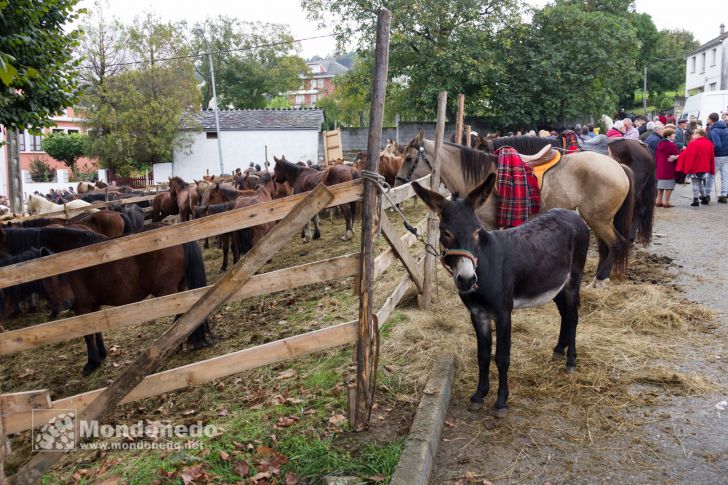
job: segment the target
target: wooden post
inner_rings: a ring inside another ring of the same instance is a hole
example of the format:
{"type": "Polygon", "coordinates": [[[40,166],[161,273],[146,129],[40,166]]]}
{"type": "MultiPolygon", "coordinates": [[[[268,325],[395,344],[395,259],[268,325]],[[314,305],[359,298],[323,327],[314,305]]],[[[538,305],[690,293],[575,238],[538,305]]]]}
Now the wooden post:
{"type": "MultiPolygon", "coordinates": [[[[362,207],[362,230],[360,267],[358,340],[356,351],[357,377],[355,391],[357,396],[348,402],[355,401],[355,409],[348,414],[355,419],[350,425],[354,429],[363,429],[368,423],[373,403],[373,383],[376,370],[373,365],[376,360],[376,339],[377,331],[373,326],[372,309],[374,264],[373,251],[373,232],[378,196],[376,184],[372,180],[364,179],[364,189],[362,207]]],[[[391,11],[381,8],[378,14],[375,56],[375,65],[368,137],[366,171],[377,172],[384,111],[384,106],[388,68],[389,42],[391,11]]]]}
{"type": "Polygon", "coordinates": [[[7,480],[4,468],[5,459],[7,454],[6,443],[6,438],[3,424],[5,411],[4,407],[3,400],[0,399],[0,485],[7,485],[7,480]]]}
{"type": "Polygon", "coordinates": [[[472,148],[471,143],[471,134],[472,132],[471,125],[465,125],[465,133],[466,141],[465,146],[469,147],[467,148],[472,148]]]}
{"type": "MultiPolygon", "coordinates": [[[[149,374],[157,368],[167,356],[174,352],[187,336],[195,329],[220,305],[224,303],[261,267],[298,232],[317,213],[333,199],[332,193],[321,184],[294,207],[292,211],[261,240],[188,311],[148,348],[108,387],[80,413],[79,420],[97,420],[118,404],[149,374]]],[[[29,484],[39,480],[43,475],[63,454],[56,451],[42,451],[30,460],[12,479],[13,484],[29,484]]]]}
{"type": "Polygon", "coordinates": [[[458,107],[456,121],[456,134],[455,143],[461,145],[462,145],[463,126],[464,120],[464,94],[458,94],[458,107]]]}
{"type": "Polygon", "coordinates": [[[13,127],[7,127],[8,139],[8,191],[9,199],[11,208],[15,214],[23,214],[22,178],[19,159],[19,147],[18,136],[24,136],[24,133],[19,133],[17,129],[13,127]]]}
{"type": "Polygon", "coordinates": [[[398,146],[400,142],[399,134],[400,114],[396,112],[395,117],[395,141],[398,146]]]}
{"type": "MultiPolygon", "coordinates": [[[[435,150],[433,160],[433,167],[431,181],[431,190],[438,191],[440,180],[440,167],[439,152],[443,143],[446,115],[447,91],[441,91],[438,96],[438,110],[436,132],[435,150]]],[[[427,252],[425,258],[423,281],[423,292],[419,300],[419,305],[421,309],[429,310],[432,304],[433,280],[433,273],[435,261],[434,256],[427,252]]],[[[427,242],[433,247],[437,247],[439,236],[438,224],[436,214],[433,210],[428,211],[428,235],[427,242]]]]}

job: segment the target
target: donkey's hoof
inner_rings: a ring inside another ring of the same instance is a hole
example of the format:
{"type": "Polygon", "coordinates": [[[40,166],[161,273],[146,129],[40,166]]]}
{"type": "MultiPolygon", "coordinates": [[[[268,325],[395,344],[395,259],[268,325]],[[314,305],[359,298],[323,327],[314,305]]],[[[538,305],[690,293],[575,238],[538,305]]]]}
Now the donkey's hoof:
{"type": "Polygon", "coordinates": [[[87,362],[82,371],[83,375],[87,376],[91,374],[95,371],[97,370],[101,363],[97,363],[87,362]]]}
{"type": "Polygon", "coordinates": [[[308,238],[304,238],[302,242],[305,244],[307,244],[311,242],[312,241],[308,238]]]}
{"type": "Polygon", "coordinates": [[[561,360],[566,356],[562,353],[561,353],[554,351],[552,355],[551,361],[557,361],[561,360]]]}
{"type": "Polygon", "coordinates": [[[501,419],[506,418],[508,413],[508,409],[509,408],[506,407],[502,408],[495,408],[493,409],[493,413],[496,418],[501,419]]]}
{"type": "Polygon", "coordinates": [[[469,411],[473,412],[478,411],[483,408],[484,404],[484,402],[477,402],[471,401],[468,407],[468,411],[469,411]]]}
{"type": "Polygon", "coordinates": [[[571,374],[575,372],[576,372],[576,366],[566,366],[566,372],[567,374],[571,374]]]}
{"type": "Polygon", "coordinates": [[[313,239],[317,240],[321,238],[321,234],[317,232],[315,232],[313,236],[313,239]]]}
{"type": "Polygon", "coordinates": [[[600,280],[595,277],[594,279],[589,286],[596,289],[606,289],[608,286],[610,279],[606,278],[602,280],[600,280]]]}

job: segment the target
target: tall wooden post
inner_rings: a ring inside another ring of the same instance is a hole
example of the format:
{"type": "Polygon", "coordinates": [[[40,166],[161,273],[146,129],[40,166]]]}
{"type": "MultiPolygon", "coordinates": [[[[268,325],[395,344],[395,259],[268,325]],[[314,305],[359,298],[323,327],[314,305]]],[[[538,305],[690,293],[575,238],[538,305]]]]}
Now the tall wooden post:
{"type": "Polygon", "coordinates": [[[471,149],[471,138],[472,130],[471,125],[465,125],[465,137],[466,141],[464,145],[471,149]]]}
{"type": "Polygon", "coordinates": [[[8,175],[9,177],[8,192],[11,208],[15,214],[23,214],[23,205],[22,182],[19,157],[19,148],[18,137],[20,136],[17,128],[12,127],[8,127],[8,175]]]}
{"type": "Polygon", "coordinates": [[[456,134],[455,143],[461,145],[462,145],[463,126],[464,122],[464,94],[458,94],[458,107],[456,121],[456,134]]]}
{"type": "MultiPolygon", "coordinates": [[[[355,407],[349,413],[352,429],[361,429],[368,423],[373,402],[374,390],[373,386],[375,369],[373,365],[376,351],[376,331],[372,317],[373,279],[374,268],[373,247],[373,233],[378,195],[376,183],[368,179],[364,179],[364,189],[362,207],[362,228],[359,295],[360,300],[359,313],[358,338],[356,353],[357,372],[356,381],[355,396],[350,396],[349,404],[355,407]]],[[[375,57],[376,62],[374,73],[368,137],[366,171],[376,172],[378,167],[388,67],[389,42],[391,11],[381,8],[378,15],[375,57]]]]}
{"type": "MultiPolygon", "coordinates": [[[[438,108],[436,132],[435,151],[432,163],[433,167],[431,181],[431,190],[439,191],[440,179],[440,167],[439,152],[443,142],[446,117],[447,91],[441,91],[438,96],[438,108]]],[[[420,308],[427,310],[431,309],[432,302],[433,282],[433,273],[435,262],[434,256],[427,252],[425,256],[423,283],[423,292],[419,299],[419,304],[420,308]]],[[[428,235],[427,242],[433,247],[437,247],[439,236],[438,224],[436,214],[433,210],[428,211],[428,235]]]]}
{"type": "Polygon", "coordinates": [[[396,112],[395,117],[395,141],[398,146],[400,142],[399,134],[400,114],[396,112]]]}

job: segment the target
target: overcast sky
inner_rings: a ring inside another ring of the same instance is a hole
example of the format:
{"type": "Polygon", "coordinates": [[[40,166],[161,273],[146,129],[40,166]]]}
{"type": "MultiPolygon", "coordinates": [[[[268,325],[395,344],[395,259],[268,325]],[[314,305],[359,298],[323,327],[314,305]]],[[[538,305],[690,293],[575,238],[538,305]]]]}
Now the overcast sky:
{"type": "MultiPolygon", "coordinates": [[[[300,0],[269,0],[265,1],[249,0],[238,1],[222,0],[108,0],[109,13],[120,18],[123,22],[128,23],[137,15],[146,10],[154,11],[164,20],[186,20],[191,26],[207,17],[214,17],[225,15],[245,21],[256,21],[289,24],[296,39],[331,33],[325,29],[318,29],[314,22],[308,21],[300,5],[300,0]]],[[[728,23],[728,0],[703,0],[690,2],[685,0],[636,0],[637,11],[650,14],[658,29],[682,29],[690,31],[702,44],[718,36],[720,23],[728,23]]],[[[326,56],[334,51],[335,46],[332,37],[301,42],[302,55],[307,58],[317,55],[326,56]]],[[[81,0],[78,6],[93,9],[94,0],[81,0]]],[[[543,6],[549,0],[528,0],[532,5],[543,6]]]]}

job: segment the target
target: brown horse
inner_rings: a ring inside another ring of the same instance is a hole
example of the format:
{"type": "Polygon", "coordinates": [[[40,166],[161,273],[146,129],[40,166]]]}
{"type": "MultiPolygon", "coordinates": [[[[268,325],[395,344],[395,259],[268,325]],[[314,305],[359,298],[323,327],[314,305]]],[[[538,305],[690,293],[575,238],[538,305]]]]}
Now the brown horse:
{"type": "MultiPolygon", "coordinates": [[[[274,174],[274,181],[281,184],[285,182],[292,186],[294,195],[312,190],[320,183],[328,186],[349,181],[360,178],[359,172],[349,165],[337,165],[329,167],[322,171],[299,166],[286,160],[284,155],[280,160],[274,156],[275,163],[274,174]]],[[[353,236],[353,221],[356,205],[353,201],[352,203],[340,205],[346,221],[346,232],[341,239],[348,242],[353,236]]],[[[320,239],[319,217],[318,213],[314,218],[314,229],[313,239],[320,239]]],[[[310,241],[308,223],[301,232],[305,243],[310,241]]]]}
{"type": "MultiPolygon", "coordinates": [[[[235,263],[255,245],[275,226],[275,222],[269,222],[233,232],[233,262],[235,263]]],[[[267,184],[261,184],[258,189],[256,195],[252,196],[245,196],[237,198],[232,209],[238,209],[255,205],[260,203],[269,201],[273,199],[270,189],[273,185],[272,180],[267,184]]]]}
{"type": "MultiPolygon", "coordinates": [[[[541,195],[542,209],[563,208],[577,210],[595,233],[599,241],[599,265],[592,286],[605,287],[614,265],[619,273],[625,272],[629,247],[629,236],[635,196],[632,170],[609,157],[595,152],[577,152],[564,155],[561,162],[544,174],[541,195]]],[[[452,144],[444,143],[440,152],[442,182],[452,193],[467,194],[491,173],[496,173],[498,159],[497,155],[452,144]]],[[[425,139],[423,131],[408,145],[404,162],[396,180],[407,182],[425,176],[430,172],[435,143],[425,139]]],[[[478,210],[477,214],[482,223],[490,228],[495,227],[496,215],[496,197],[491,196],[478,210]]]]}
{"type": "Polygon", "coordinates": [[[173,200],[170,192],[159,192],[154,198],[152,202],[152,222],[160,222],[167,217],[171,215],[179,215],[179,207],[175,200],[173,200]]]}
{"type": "Polygon", "coordinates": [[[193,210],[199,201],[198,195],[196,189],[192,187],[186,182],[176,175],[175,177],[169,178],[170,196],[177,204],[180,216],[182,222],[186,222],[192,218],[193,210]]]}
{"type": "Polygon", "coordinates": [[[112,210],[101,210],[97,212],[82,214],[71,219],[57,218],[43,218],[9,224],[7,227],[21,227],[25,228],[36,227],[45,227],[53,225],[59,227],[67,227],[83,229],[87,229],[110,238],[115,238],[133,232],[133,224],[126,215],[112,210]]]}
{"type": "MultiPolygon", "coordinates": [[[[204,263],[199,246],[193,242],[154,251],[67,273],[68,285],[73,292],[72,310],[78,315],[98,311],[102,305],[118,306],[140,301],[150,295],[158,297],[189,289],[200,288],[206,286],[204,263]]],[[[87,231],[69,228],[0,229],[0,253],[17,254],[35,247],[46,247],[55,252],[76,248],[105,241],[106,237],[87,231]]],[[[87,374],[98,368],[107,354],[101,333],[84,336],[87,345],[88,361],[83,370],[87,374]]],[[[211,345],[207,335],[209,330],[205,322],[188,337],[189,348],[196,349],[211,345]]],[[[148,227],[154,230],[159,225],[148,227]]]]}

